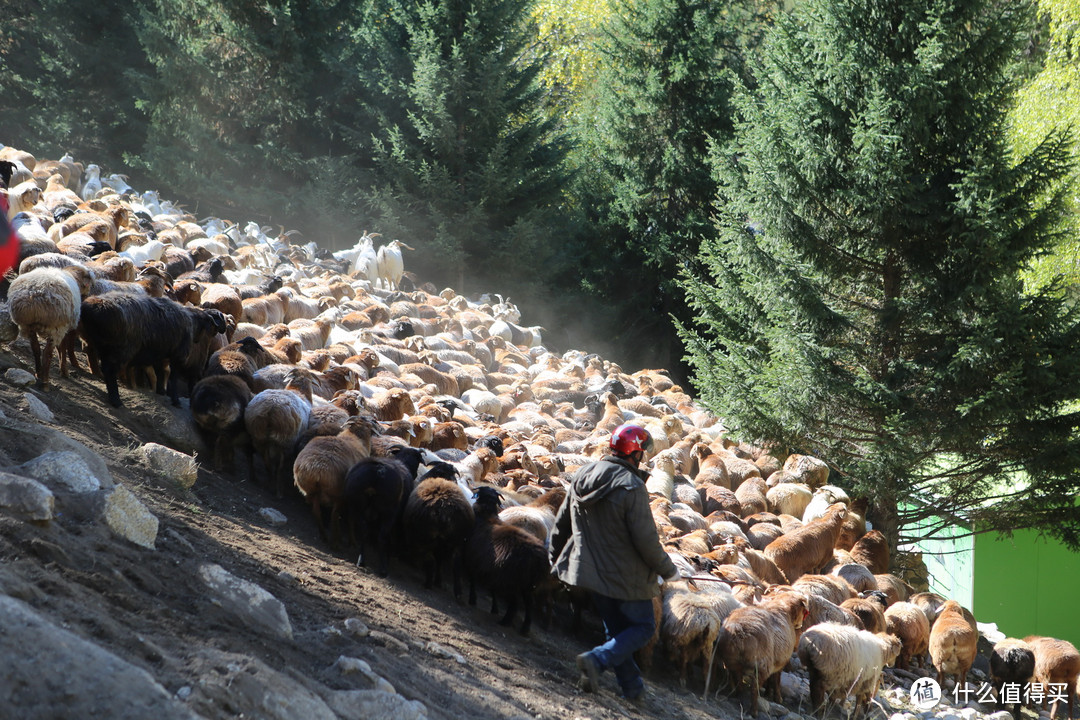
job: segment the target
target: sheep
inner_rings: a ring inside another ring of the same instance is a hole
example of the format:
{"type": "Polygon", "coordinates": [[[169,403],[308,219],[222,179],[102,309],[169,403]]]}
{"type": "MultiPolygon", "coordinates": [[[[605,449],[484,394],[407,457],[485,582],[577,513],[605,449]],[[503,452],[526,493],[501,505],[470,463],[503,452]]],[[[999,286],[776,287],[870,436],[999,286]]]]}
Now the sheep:
{"type": "Polygon", "coordinates": [[[507,602],[507,610],[499,625],[509,626],[514,620],[519,596],[524,606],[524,619],[519,631],[521,635],[528,636],[531,626],[534,591],[549,577],[551,569],[545,545],[529,533],[517,527],[503,523],[498,516],[503,502],[501,496],[495,489],[485,486],[477,490],[474,508],[475,524],[464,546],[464,566],[470,581],[469,604],[476,605],[476,584],[486,587],[492,595],[492,612],[497,612],[497,599],[502,596],[507,602]]]}
{"type": "MultiPolygon", "coordinates": [[[[424,476],[409,495],[402,518],[402,522],[407,544],[423,564],[425,572],[425,588],[441,586],[442,566],[449,561],[453,564],[453,590],[455,598],[461,598],[461,568],[460,552],[473,530],[475,516],[472,504],[456,481],[434,476],[424,476]]],[[[453,469],[448,466],[450,475],[454,475],[453,469]]]]}
{"type": "Polygon", "coordinates": [[[841,502],[831,505],[824,516],[807,524],[803,527],[774,540],[764,551],[777,565],[792,582],[802,575],[816,570],[824,566],[832,556],[833,547],[842,527],[842,523],[846,515],[846,508],[841,502]]]}
{"type": "Polygon", "coordinates": [[[208,360],[204,376],[222,375],[235,375],[242,380],[254,391],[255,387],[254,375],[259,369],[273,363],[274,359],[266,348],[261,345],[255,338],[247,337],[232,343],[213,353],[208,360]]]}
{"type": "Polygon", "coordinates": [[[417,449],[398,446],[392,449],[389,457],[372,456],[361,459],[347,473],[344,484],[344,501],[349,515],[351,534],[359,544],[358,566],[366,565],[365,548],[369,536],[375,534],[378,557],[376,574],[383,578],[389,574],[390,543],[399,528],[407,499],[412,491],[422,454],[417,449]]]}
{"type": "Polygon", "coordinates": [[[170,299],[128,294],[123,292],[110,292],[103,295],[90,297],[83,301],[79,333],[100,365],[105,380],[109,403],[115,407],[121,407],[117,381],[119,372],[129,365],[133,367],[152,366],[155,372],[158,395],[165,393],[165,362],[175,370],[168,376],[168,393],[173,406],[179,406],[178,377],[188,366],[192,345],[199,342],[206,334],[216,334],[215,320],[200,309],[182,306],[170,299]]]}
{"type": "Polygon", "coordinates": [[[230,466],[232,461],[232,443],[236,436],[244,431],[244,412],[253,395],[251,390],[241,378],[229,375],[217,375],[200,379],[191,390],[190,407],[193,418],[197,426],[212,438],[212,457],[217,464],[225,463],[230,466]],[[230,455],[224,456],[227,447],[230,455]]]}
{"type": "Polygon", "coordinates": [[[742,507],[741,517],[746,517],[768,510],[768,503],[766,497],[767,486],[764,480],[757,476],[750,476],[738,485],[734,492],[742,507]]]}
{"type": "Polygon", "coordinates": [[[368,399],[368,405],[377,419],[385,422],[398,420],[410,415],[416,414],[415,404],[409,394],[402,388],[390,388],[383,393],[368,399]]]}
{"type": "Polygon", "coordinates": [[[856,541],[850,551],[852,558],[855,562],[867,566],[874,575],[887,573],[889,569],[889,548],[885,537],[880,531],[871,530],[856,541]]]}
{"type": "Polygon", "coordinates": [[[867,533],[865,518],[869,500],[863,496],[852,501],[848,506],[848,514],[844,522],[843,528],[837,542],[836,547],[849,552],[856,542],[867,533]]]}
{"type": "Polygon", "coordinates": [[[232,317],[235,322],[239,323],[243,315],[243,307],[241,299],[235,288],[221,283],[210,283],[201,292],[201,306],[205,308],[212,308],[232,317]]]}
{"type": "Polygon", "coordinates": [[[882,592],[887,596],[889,604],[902,601],[906,601],[913,591],[910,585],[894,575],[888,574],[878,574],[874,576],[877,584],[877,589],[882,592]]]}
{"type": "Polygon", "coordinates": [[[812,492],[808,485],[800,483],[782,483],[769,488],[766,494],[769,509],[776,514],[787,514],[801,518],[812,498],[812,492]]]}
{"type": "MultiPolygon", "coordinates": [[[[1034,653],[1035,661],[1033,676],[1033,684],[1039,684],[1043,691],[1043,708],[1045,709],[1047,697],[1050,691],[1049,685],[1064,685],[1064,694],[1067,699],[1067,718],[1073,717],[1073,706],[1077,691],[1077,682],[1080,675],[1080,655],[1074,645],[1068,641],[1042,636],[1027,636],[1022,640],[1029,645],[1034,653]]],[[[1050,717],[1055,718],[1059,700],[1056,696],[1050,707],[1050,717]]]]}
{"type": "MultiPolygon", "coordinates": [[[[312,403],[311,377],[309,371],[297,367],[289,374],[286,390],[268,389],[257,393],[248,404],[244,414],[244,424],[255,452],[259,454],[266,469],[270,485],[278,497],[283,497],[290,470],[286,465],[286,455],[293,447],[298,437],[307,427],[311,413],[312,403]]],[[[249,476],[254,479],[253,459],[249,452],[249,476]]]]}
{"type": "MultiPolygon", "coordinates": [[[[37,387],[45,388],[48,384],[54,348],[59,350],[68,334],[78,326],[80,320],[82,297],[78,281],[71,273],[55,268],[42,267],[16,277],[8,288],[8,313],[22,335],[29,339],[34,358],[37,387]],[[44,352],[39,344],[38,335],[45,336],[44,352]]],[[[63,377],[68,377],[66,353],[60,349],[60,372],[63,377]]]]}
{"type": "Polygon", "coordinates": [[[795,650],[798,636],[809,610],[806,599],[797,593],[784,593],[764,599],[759,605],[738,608],[732,611],[723,622],[717,638],[719,656],[730,673],[733,685],[737,690],[744,675],[749,673],[751,698],[750,715],[757,715],[759,686],[763,685],[772,686],[774,700],[780,702],[779,673],[795,650]]]}
{"type": "Polygon", "coordinates": [[[929,636],[929,650],[932,662],[938,671],[938,683],[943,687],[946,674],[956,675],[956,687],[963,687],[966,682],[966,676],[974,661],[977,650],[978,631],[975,623],[965,616],[963,608],[955,600],[948,600],[943,606],[936,621],[932,625],[929,636]]]}
{"type": "Polygon", "coordinates": [[[831,575],[811,575],[807,574],[800,577],[791,583],[792,587],[805,593],[822,597],[837,605],[839,605],[846,600],[857,596],[856,592],[843,578],[831,575]]]}
{"type": "Polygon", "coordinates": [[[1013,710],[1014,720],[1021,720],[1021,688],[1028,685],[1035,671],[1035,656],[1032,647],[1022,640],[1007,638],[996,643],[989,658],[991,682],[994,686],[997,696],[997,710],[1002,710],[1005,703],[1007,684],[1013,686],[1015,700],[1013,710]]]}
{"type": "Polygon", "coordinates": [[[853,614],[859,619],[863,630],[874,633],[886,633],[886,623],[883,609],[879,603],[859,597],[846,599],[839,606],[853,614]]]}
{"type": "Polygon", "coordinates": [[[877,589],[877,583],[875,578],[869,569],[864,566],[854,563],[840,564],[829,573],[843,579],[857,592],[865,592],[877,589]]]}
{"type": "Polygon", "coordinates": [[[389,290],[397,290],[404,272],[401,248],[412,250],[414,249],[397,240],[395,240],[380,247],[377,252],[376,261],[377,281],[389,290]]]}
{"type": "Polygon", "coordinates": [[[830,506],[836,503],[850,504],[850,498],[843,490],[835,486],[825,485],[814,490],[812,497],[801,518],[804,524],[823,515],[830,506]]]}
{"type": "Polygon", "coordinates": [[[554,527],[555,515],[567,492],[564,488],[558,487],[547,491],[526,505],[508,506],[500,512],[500,520],[507,524],[517,526],[531,533],[548,546],[551,533],[554,527]]]}
{"type": "Polygon", "coordinates": [[[850,717],[861,717],[866,711],[870,701],[877,692],[883,667],[894,663],[901,649],[901,642],[893,636],[881,634],[877,635],[845,625],[825,623],[807,629],[798,642],[797,655],[809,674],[811,707],[824,713],[826,698],[840,703],[846,696],[854,696],[856,702],[850,717]]]}
{"type": "Polygon", "coordinates": [[[921,608],[927,616],[928,622],[932,626],[936,620],[941,609],[947,600],[946,598],[938,594],[929,592],[921,592],[911,595],[908,599],[909,602],[921,608]]]}
{"type": "Polygon", "coordinates": [[[309,504],[323,539],[333,545],[339,533],[340,516],[345,503],[345,478],[354,465],[371,454],[371,438],[374,422],[363,416],[354,416],[347,420],[343,429],[335,436],[314,437],[299,453],[293,464],[294,485],[309,504]],[[328,534],[323,521],[323,509],[327,505],[330,509],[330,530],[328,534]]]}
{"type": "Polygon", "coordinates": [[[922,665],[922,659],[928,648],[930,632],[930,626],[925,614],[919,607],[907,602],[897,602],[892,604],[885,610],[886,630],[889,634],[894,635],[901,640],[902,646],[897,662],[896,668],[907,670],[911,659],[917,659],[922,665]]]}
{"type": "Polygon", "coordinates": [[[716,640],[724,619],[742,605],[724,584],[703,581],[706,586],[717,585],[725,591],[719,592],[699,591],[692,589],[687,581],[677,581],[664,584],[662,599],[662,612],[658,632],[670,658],[680,666],[680,684],[684,689],[687,684],[687,667],[692,660],[701,660],[703,677],[707,680],[703,695],[707,695],[716,646],[716,640]]]}

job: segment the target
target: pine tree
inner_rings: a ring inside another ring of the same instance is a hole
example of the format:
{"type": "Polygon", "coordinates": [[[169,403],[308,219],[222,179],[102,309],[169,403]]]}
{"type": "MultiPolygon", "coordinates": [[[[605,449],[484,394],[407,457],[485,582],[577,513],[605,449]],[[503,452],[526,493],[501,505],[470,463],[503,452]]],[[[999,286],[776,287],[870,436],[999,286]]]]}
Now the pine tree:
{"type": "Polygon", "coordinates": [[[711,234],[710,210],[717,189],[709,163],[709,142],[730,140],[733,115],[730,99],[737,79],[745,76],[746,56],[756,44],[765,22],[764,5],[750,0],[618,0],[597,48],[603,66],[580,119],[585,145],[579,154],[587,205],[597,208],[596,226],[603,254],[596,264],[595,282],[610,296],[624,298],[626,285],[632,284],[637,301],[626,319],[625,333],[656,350],[659,361],[668,362],[667,349],[680,353],[670,315],[684,316],[685,301],[676,280],[679,264],[695,256],[701,236],[711,234]],[[652,311],[642,315],[643,305],[652,311]]]}
{"type": "Polygon", "coordinates": [[[464,288],[464,270],[495,284],[484,289],[508,288],[507,275],[515,269],[536,267],[549,247],[542,218],[556,205],[564,178],[562,164],[566,144],[553,118],[542,113],[544,100],[536,79],[539,65],[525,53],[528,0],[390,0],[374,4],[381,11],[360,39],[369,43],[361,52],[375,61],[367,88],[377,90],[368,103],[377,113],[379,129],[370,140],[376,181],[367,199],[378,229],[385,237],[397,237],[425,251],[414,256],[422,277],[464,288]]]}
{"type": "Polygon", "coordinates": [[[1080,393],[1080,324],[1052,289],[1025,293],[1019,273],[1052,244],[1062,199],[1060,189],[1071,159],[1069,138],[1052,133],[1025,156],[1013,160],[1003,145],[1005,113],[1013,92],[1019,38],[1032,26],[1026,3],[974,0],[805,0],[769,34],[758,73],[759,91],[741,94],[737,143],[718,156],[718,237],[701,248],[702,273],[684,280],[699,322],[682,330],[704,400],[739,436],[777,442],[781,449],[818,455],[830,464],[840,483],[871,499],[871,519],[895,547],[903,526],[928,517],[967,517],[975,533],[1035,526],[1075,547],[1080,545],[1080,461],[1076,399],[1080,393]]]}

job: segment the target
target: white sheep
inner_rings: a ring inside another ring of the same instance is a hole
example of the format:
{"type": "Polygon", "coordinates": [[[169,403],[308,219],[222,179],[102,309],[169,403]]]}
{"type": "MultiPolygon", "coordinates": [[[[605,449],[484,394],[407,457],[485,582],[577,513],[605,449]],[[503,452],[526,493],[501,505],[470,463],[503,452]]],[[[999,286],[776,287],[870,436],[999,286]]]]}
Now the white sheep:
{"type": "Polygon", "coordinates": [[[827,697],[839,702],[850,695],[856,697],[852,717],[859,717],[860,709],[864,711],[877,690],[883,666],[894,663],[901,649],[900,640],[891,635],[870,633],[850,626],[833,623],[821,623],[805,631],[798,643],[798,656],[810,675],[810,699],[814,709],[823,708],[827,697]]]}
{"type": "Polygon", "coordinates": [[[808,485],[801,483],[780,483],[768,489],[766,496],[770,511],[778,515],[785,514],[798,518],[802,518],[813,497],[813,493],[808,485]]]}
{"type": "Polygon", "coordinates": [[[103,189],[103,185],[100,175],[101,171],[99,166],[95,164],[89,164],[85,170],[85,175],[80,192],[80,194],[83,200],[91,200],[97,197],[97,194],[103,189]]]}
{"type": "Polygon", "coordinates": [[[823,516],[831,504],[840,503],[850,506],[850,498],[843,489],[830,485],[824,485],[816,489],[802,516],[802,520],[804,524],[823,516]]]}
{"type": "Polygon", "coordinates": [[[164,243],[158,240],[152,240],[143,245],[131,246],[117,254],[120,256],[129,258],[137,268],[141,268],[145,266],[147,262],[158,261],[163,253],[166,247],[164,243]]]}
{"type": "Polygon", "coordinates": [[[403,259],[401,253],[401,248],[412,250],[414,249],[398,240],[394,240],[378,249],[377,256],[377,277],[384,287],[393,290],[397,289],[404,272],[403,259]]]}
{"type": "MultiPolygon", "coordinates": [[[[73,275],[61,269],[49,267],[41,267],[19,276],[11,283],[8,293],[9,310],[12,321],[18,326],[21,334],[29,340],[34,357],[38,388],[44,388],[48,382],[54,348],[60,347],[68,333],[74,330],[79,323],[82,299],[79,284],[73,275]],[[44,352],[39,346],[38,335],[46,337],[44,352]]],[[[61,350],[60,371],[62,376],[67,377],[66,356],[61,350]]]]}

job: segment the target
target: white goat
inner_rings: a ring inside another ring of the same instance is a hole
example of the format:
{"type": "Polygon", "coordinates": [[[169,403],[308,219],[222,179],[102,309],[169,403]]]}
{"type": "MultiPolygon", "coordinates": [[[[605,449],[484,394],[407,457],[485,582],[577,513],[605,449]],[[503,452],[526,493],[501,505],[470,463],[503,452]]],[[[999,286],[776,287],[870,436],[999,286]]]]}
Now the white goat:
{"type": "Polygon", "coordinates": [[[404,273],[403,261],[401,253],[401,248],[412,250],[414,249],[398,240],[394,240],[387,244],[380,247],[377,253],[377,278],[387,289],[396,290],[404,273]]]}

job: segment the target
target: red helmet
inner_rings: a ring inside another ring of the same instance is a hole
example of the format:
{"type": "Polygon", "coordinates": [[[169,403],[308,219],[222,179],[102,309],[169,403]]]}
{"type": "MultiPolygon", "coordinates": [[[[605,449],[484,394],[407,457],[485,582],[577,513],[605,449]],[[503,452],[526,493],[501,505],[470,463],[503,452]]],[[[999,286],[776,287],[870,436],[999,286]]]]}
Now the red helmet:
{"type": "Polygon", "coordinates": [[[652,438],[648,431],[639,426],[631,424],[625,424],[620,426],[612,433],[609,443],[612,450],[618,455],[627,456],[638,450],[646,452],[650,451],[653,445],[652,438]]]}

